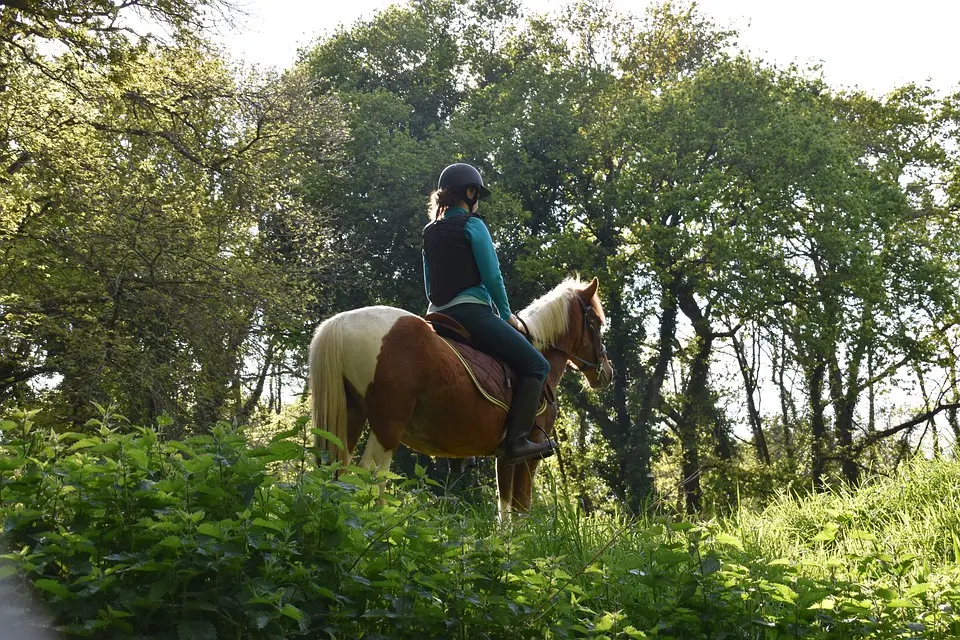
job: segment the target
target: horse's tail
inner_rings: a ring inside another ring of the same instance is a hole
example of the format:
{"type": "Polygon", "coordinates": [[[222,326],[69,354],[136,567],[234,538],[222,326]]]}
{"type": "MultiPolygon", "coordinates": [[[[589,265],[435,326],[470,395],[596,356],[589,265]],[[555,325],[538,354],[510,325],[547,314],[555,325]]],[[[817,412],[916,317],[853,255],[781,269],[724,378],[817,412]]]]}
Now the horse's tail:
{"type": "Polygon", "coordinates": [[[315,444],[322,451],[328,451],[330,462],[337,460],[344,464],[349,463],[350,453],[347,449],[348,445],[348,420],[343,359],[344,348],[343,319],[342,314],[329,318],[318,327],[311,342],[309,354],[309,376],[312,399],[312,428],[327,431],[337,437],[343,444],[343,448],[321,436],[315,436],[315,444]]]}

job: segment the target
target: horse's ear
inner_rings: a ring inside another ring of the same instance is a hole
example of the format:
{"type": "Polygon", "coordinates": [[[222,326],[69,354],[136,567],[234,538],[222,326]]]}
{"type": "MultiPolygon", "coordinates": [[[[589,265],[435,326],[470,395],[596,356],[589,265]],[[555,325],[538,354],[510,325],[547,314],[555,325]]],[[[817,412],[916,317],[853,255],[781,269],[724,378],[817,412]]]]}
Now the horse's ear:
{"type": "Polygon", "coordinates": [[[598,290],[599,284],[598,280],[595,276],[591,282],[583,292],[583,293],[587,300],[592,299],[596,294],[598,290]]]}

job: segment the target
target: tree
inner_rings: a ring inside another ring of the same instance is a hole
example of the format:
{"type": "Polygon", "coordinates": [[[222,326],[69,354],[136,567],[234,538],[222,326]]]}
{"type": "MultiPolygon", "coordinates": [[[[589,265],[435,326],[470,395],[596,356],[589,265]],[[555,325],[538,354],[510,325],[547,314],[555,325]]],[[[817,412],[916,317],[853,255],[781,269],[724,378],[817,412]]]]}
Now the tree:
{"type": "Polygon", "coordinates": [[[36,379],[52,379],[71,419],[82,420],[92,411],[90,402],[116,400],[131,419],[146,420],[166,411],[205,426],[237,413],[241,407],[247,354],[260,347],[275,356],[277,340],[293,322],[303,334],[310,304],[308,272],[324,268],[315,261],[334,254],[315,224],[300,224],[306,211],[298,195],[301,169],[306,162],[329,170],[340,136],[333,102],[309,100],[303,77],[234,79],[224,63],[197,41],[185,37],[177,47],[141,43],[134,53],[127,41],[99,43],[131,54],[78,64],[71,51],[57,58],[43,57],[9,71],[1,105],[7,118],[6,149],[12,158],[3,196],[0,278],[4,283],[3,320],[0,326],[0,393],[21,403],[33,397],[36,379]],[[279,233],[285,230],[291,241],[309,239],[298,255],[274,255],[279,233]]]}

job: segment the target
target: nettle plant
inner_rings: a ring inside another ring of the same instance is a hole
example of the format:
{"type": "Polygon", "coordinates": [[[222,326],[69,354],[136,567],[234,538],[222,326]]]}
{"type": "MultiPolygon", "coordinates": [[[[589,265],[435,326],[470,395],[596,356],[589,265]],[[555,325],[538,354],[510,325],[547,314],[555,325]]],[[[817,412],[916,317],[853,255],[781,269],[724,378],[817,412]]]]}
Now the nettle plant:
{"type": "Polygon", "coordinates": [[[787,504],[744,521],[677,522],[665,517],[628,518],[584,515],[549,474],[537,509],[505,529],[495,525],[492,502],[486,509],[442,489],[418,467],[416,477],[372,476],[360,468],[316,465],[305,420],[259,445],[252,445],[242,431],[225,424],[183,442],[163,440],[155,429],[135,427],[105,409],[79,433],[37,428],[31,412],[17,412],[0,422],[0,516],[9,553],[0,557],[0,620],[57,629],[71,636],[126,638],[285,638],[289,637],[452,638],[797,638],[953,638],[960,632],[960,573],[955,562],[928,560],[869,530],[860,514],[787,504]]]}
{"type": "Polygon", "coordinates": [[[308,475],[309,456],[295,443],[280,439],[266,447],[249,449],[243,436],[224,425],[184,442],[162,442],[154,430],[131,427],[105,411],[103,419],[87,423],[88,433],[34,431],[30,413],[17,414],[2,424],[5,440],[0,466],[0,501],[10,553],[2,571],[45,594],[49,611],[62,631],[86,635],[109,631],[115,634],[179,632],[195,638],[255,629],[272,636],[304,630],[313,613],[321,613],[334,595],[321,589],[337,559],[329,552],[340,544],[342,517],[355,502],[336,499],[347,490],[314,470],[308,475]],[[300,466],[295,491],[267,472],[269,463],[294,461],[300,466]],[[306,549],[310,565],[296,563],[306,549]]]}
{"type": "MultiPolygon", "coordinates": [[[[316,464],[307,442],[305,419],[264,446],[250,446],[242,432],[225,424],[182,442],[162,440],[155,429],[135,427],[105,410],[101,419],[88,422],[84,433],[35,429],[32,413],[14,413],[0,424],[0,512],[10,552],[0,559],[0,574],[14,595],[40,595],[44,605],[23,611],[6,600],[6,618],[49,624],[70,635],[124,637],[329,637],[362,632],[387,637],[498,637],[539,598],[540,583],[521,572],[514,557],[523,540],[494,536],[490,513],[478,517],[456,497],[438,493],[422,469],[410,480],[395,475],[373,478],[362,469],[316,464]],[[381,490],[384,479],[394,482],[389,493],[381,490]]],[[[524,634],[535,637],[541,622],[524,634]]]]}

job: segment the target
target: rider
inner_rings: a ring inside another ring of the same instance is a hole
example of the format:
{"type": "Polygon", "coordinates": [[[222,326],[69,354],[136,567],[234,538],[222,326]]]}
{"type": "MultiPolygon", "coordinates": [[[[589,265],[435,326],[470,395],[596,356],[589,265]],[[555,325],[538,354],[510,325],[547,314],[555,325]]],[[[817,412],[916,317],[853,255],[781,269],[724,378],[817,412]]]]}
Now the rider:
{"type": "Polygon", "coordinates": [[[490,195],[477,169],[469,164],[457,163],[445,168],[440,176],[437,190],[430,196],[427,215],[432,219],[422,232],[424,280],[430,313],[440,311],[452,317],[466,329],[480,349],[507,362],[520,376],[506,420],[506,440],[496,454],[509,464],[525,460],[546,458],[554,453],[554,444],[548,439],[540,444],[530,440],[543,385],[551,367],[543,356],[521,333],[518,318],[511,313],[495,249],[485,223],[476,213],[479,200],[490,195]]]}

